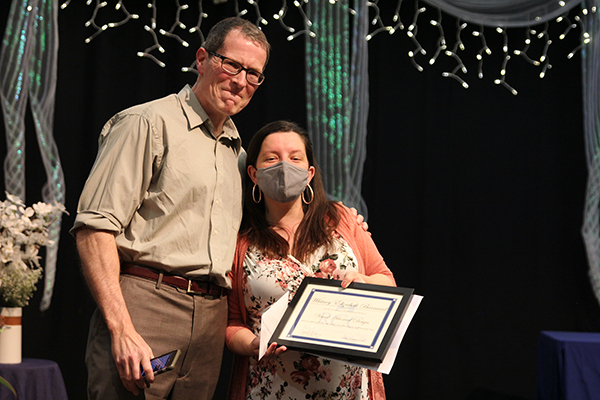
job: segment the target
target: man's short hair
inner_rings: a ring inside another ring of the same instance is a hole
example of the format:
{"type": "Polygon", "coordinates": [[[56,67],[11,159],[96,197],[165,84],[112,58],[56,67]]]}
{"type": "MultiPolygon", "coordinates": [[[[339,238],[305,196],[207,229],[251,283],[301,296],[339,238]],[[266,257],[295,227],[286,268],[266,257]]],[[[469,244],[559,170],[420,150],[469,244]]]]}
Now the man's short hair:
{"type": "Polygon", "coordinates": [[[246,37],[254,42],[265,50],[267,56],[265,64],[269,59],[271,47],[266,37],[262,31],[250,21],[237,17],[232,17],[222,20],[212,27],[209,32],[203,45],[205,49],[217,52],[220,50],[224,43],[226,37],[231,31],[238,30],[246,37]]]}

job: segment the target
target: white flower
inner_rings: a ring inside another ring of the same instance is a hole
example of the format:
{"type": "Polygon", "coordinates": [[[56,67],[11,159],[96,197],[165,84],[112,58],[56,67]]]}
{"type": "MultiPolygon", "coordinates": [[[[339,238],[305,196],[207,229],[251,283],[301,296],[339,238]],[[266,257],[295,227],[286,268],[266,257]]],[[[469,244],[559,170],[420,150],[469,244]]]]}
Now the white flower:
{"type": "MultiPolygon", "coordinates": [[[[10,261],[14,252],[13,249],[13,242],[7,238],[2,238],[0,241],[0,261],[3,265],[4,264],[10,261]]],[[[1,288],[1,283],[0,286],[1,288]]]]}
{"type": "Polygon", "coordinates": [[[7,201],[8,201],[13,204],[24,206],[24,204],[22,200],[17,196],[11,195],[9,193],[5,192],[6,198],[7,196],[7,201]]]}
{"type": "Polygon", "coordinates": [[[56,211],[56,207],[55,205],[51,205],[46,203],[38,202],[32,206],[32,209],[36,212],[34,213],[38,215],[44,217],[47,215],[51,214],[56,211]]]}
{"type": "Polygon", "coordinates": [[[41,202],[36,203],[31,207],[27,207],[19,197],[6,193],[7,200],[0,202],[0,301],[6,306],[21,307],[27,305],[35,290],[35,286],[42,273],[39,262],[41,257],[39,255],[39,247],[53,243],[48,237],[49,228],[66,210],[64,206],[56,202],[52,205],[41,202]]]}
{"type": "Polygon", "coordinates": [[[33,217],[35,213],[36,213],[32,207],[28,207],[23,210],[24,217],[25,216],[29,218],[33,217]]]}

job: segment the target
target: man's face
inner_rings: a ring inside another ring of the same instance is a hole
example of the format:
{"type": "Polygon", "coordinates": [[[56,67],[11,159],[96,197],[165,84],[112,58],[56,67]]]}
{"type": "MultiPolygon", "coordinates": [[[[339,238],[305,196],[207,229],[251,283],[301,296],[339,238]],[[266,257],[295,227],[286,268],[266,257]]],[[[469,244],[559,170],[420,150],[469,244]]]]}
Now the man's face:
{"type": "MultiPolygon", "coordinates": [[[[246,71],[242,70],[239,74],[233,76],[225,72],[221,66],[222,60],[218,57],[209,55],[206,49],[200,48],[197,54],[197,65],[200,76],[194,90],[197,97],[211,119],[218,120],[238,113],[248,104],[258,86],[249,84],[246,78],[246,71]]],[[[265,49],[243,36],[238,30],[229,32],[221,49],[210,49],[237,62],[246,68],[262,72],[266,62],[267,56],[265,49]]]]}

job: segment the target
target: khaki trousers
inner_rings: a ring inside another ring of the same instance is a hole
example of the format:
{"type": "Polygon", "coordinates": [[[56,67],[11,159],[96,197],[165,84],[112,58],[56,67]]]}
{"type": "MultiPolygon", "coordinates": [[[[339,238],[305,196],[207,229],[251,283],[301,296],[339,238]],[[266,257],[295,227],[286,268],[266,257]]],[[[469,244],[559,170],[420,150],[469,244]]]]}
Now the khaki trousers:
{"type": "Polygon", "coordinates": [[[136,397],[122,385],[111,351],[111,339],[103,317],[98,308],[94,313],[91,321],[86,354],[86,363],[88,371],[88,399],[95,400],[140,399],[211,400],[218,381],[222,357],[227,317],[227,297],[223,296],[219,299],[210,299],[197,295],[189,295],[183,290],[164,284],[157,287],[157,283],[146,279],[128,275],[121,275],[121,288],[135,328],[153,350],[155,357],[178,348],[181,354],[174,370],[156,376],[155,382],[136,397]]]}

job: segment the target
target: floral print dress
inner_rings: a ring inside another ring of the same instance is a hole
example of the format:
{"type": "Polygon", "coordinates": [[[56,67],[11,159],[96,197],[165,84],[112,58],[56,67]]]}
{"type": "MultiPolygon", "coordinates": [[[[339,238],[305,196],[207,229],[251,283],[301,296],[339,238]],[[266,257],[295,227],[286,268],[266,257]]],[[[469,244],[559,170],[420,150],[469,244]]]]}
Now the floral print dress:
{"type": "MultiPolygon", "coordinates": [[[[297,351],[288,350],[276,359],[257,361],[257,357],[250,357],[246,398],[255,400],[274,399],[341,399],[368,400],[368,384],[367,371],[363,368],[297,351]]],[[[334,246],[328,251],[324,246],[314,253],[305,266],[292,256],[282,259],[273,259],[265,257],[253,247],[249,248],[246,254],[244,266],[244,285],[243,290],[249,325],[254,334],[259,335],[261,326],[261,315],[282,296],[295,293],[305,276],[312,276],[333,279],[341,279],[346,271],[358,270],[356,259],[349,245],[338,234],[334,234],[334,246]]]]}

